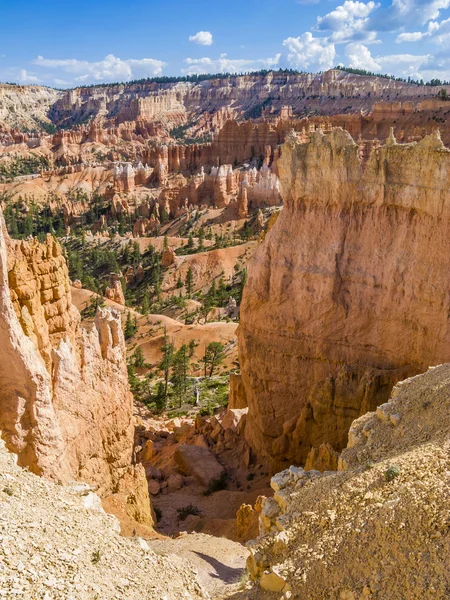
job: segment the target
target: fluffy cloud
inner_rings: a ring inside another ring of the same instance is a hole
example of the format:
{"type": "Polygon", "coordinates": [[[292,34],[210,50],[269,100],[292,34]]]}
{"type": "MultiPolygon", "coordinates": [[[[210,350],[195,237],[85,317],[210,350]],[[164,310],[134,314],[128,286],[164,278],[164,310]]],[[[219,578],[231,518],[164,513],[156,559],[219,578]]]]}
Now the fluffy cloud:
{"type": "Polygon", "coordinates": [[[416,27],[425,25],[430,21],[438,19],[442,10],[444,10],[450,7],[450,0],[392,0],[392,4],[388,7],[379,10],[369,17],[368,29],[380,31],[395,31],[405,27],[416,27]]]}
{"type": "Polygon", "coordinates": [[[221,54],[218,59],[213,59],[206,57],[196,59],[190,58],[186,58],[184,62],[189,66],[181,71],[186,74],[222,73],[234,73],[261,69],[266,68],[273,68],[277,66],[279,62],[281,53],[272,58],[250,60],[252,59],[232,59],[228,58],[227,54],[221,54]]]}
{"type": "Polygon", "coordinates": [[[422,77],[421,72],[428,64],[432,57],[429,55],[422,55],[400,54],[380,56],[373,57],[369,49],[362,44],[353,43],[347,45],[345,51],[348,60],[347,62],[348,66],[378,72],[385,72],[396,75],[409,76],[420,79],[422,77]]]}
{"type": "Polygon", "coordinates": [[[442,47],[446,47],[450,45],[450,19],[447,19],[440,22],[430,21],[428,24],[427,30],[423,32],[404,32],[399,34],[396,39],[396,43],[407,42],[413,42],[428,39],[435,44],[442,47]]]}
{"type": "Polygon", "coordinates": [[[47,59],[41,56],[39,56],[32,62],[40,67],[58,70],[75,75],[75,81],[81,82],[90,81],[110,81],[127,80],[144,77],[159,75],[167,64],[162,61],[149,58],[123,60],[111,54],[100,61],[94,62],[82,61],[75,59],[47,59]]]}
{"type": "Polygon", "coordinates": [[[286,58],[289,65],[293,68],[304,70],[325,70],[333,66],[336,53],[334,44],[328,42],[327,38],[315,38],[311,32],[307,32],[296,38],[291,37],[284,40],[283,45],[286,49],[287,53],[286,58]]]}
{"type": "Polygon", "coordinates": [[[372,31],[368,29],[369,19],[369,15],[380,6],[373,1],[370,1],[366,3],[352,0],[346,0],[343,4],[337,7],[332,11],[324,16],[317,19],[317,30],[322,31],[332,31],[329,40],[334,43],[342,43],[352,41],[359,41],[372,42],[376,41],[376,31],[372,31]]]}
{"type": "Polygon", "coordinates": [[[345,50],[345,54],[348,60],[346,62],[347,66],[354,68],[362,69],[377,72],[381,69],[381,65],[372,58],[371,53],[367,47],[359,43],[351,43],[346,46],[345,50]]]}
{"type": "Polygon", "coordinates": [[[28,71],[24,69],[20,69],[19,73],[16,79],[17,81],[25,84],[28,83],[37,83],[41,80],[38,77],[32,74],[27,72],[28,71]]]}
{"type": "Polygon", "coordinates": [[[189,36],[189,41],[200,45],[209,46],[213,44],[213,37],[211,33],[207,31],[200,31],[193,35],[189,36]]]}

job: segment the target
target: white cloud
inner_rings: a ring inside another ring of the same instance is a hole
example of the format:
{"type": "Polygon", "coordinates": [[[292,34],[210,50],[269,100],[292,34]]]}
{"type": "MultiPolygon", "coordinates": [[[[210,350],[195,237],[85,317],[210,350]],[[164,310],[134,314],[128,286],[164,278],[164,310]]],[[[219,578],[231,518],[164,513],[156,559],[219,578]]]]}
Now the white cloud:
{"type": "Polygon", "coordinates": [[[40,79],[36,76],[31,73],[29,73],[24,69],[20,69],[19,73],[16,80],[22,83],[36,83],[40,82],[40,79]]]}
{"type": "Polygon", "coordinates": [[[291,37],[283,40],[283,45],[287,50],[287,54],[286,58],[288,63],[292,68],[315,71],[330,69],[333,65],[336,54],[334,44],[328,42],[327,38],[315,38],[311,32],[306,32],[296,38],[291,37]]]}
{"type": "Polygon", "coordinates": [[[396,39],[397,44],[398,43],[405,42],[414,42],[419,41],[424,38],[427,34],[428,33],[416,32],[405,32],[400,34],[399,34],[396,39]]]}
{"type": "Polygon", "coordinates": [[[60,70],[65,73],[76,74],[75,81],[110,81],[127,80],[151,76],[159,75],[167,64],[162,61],[149,58],[123,60],[111,54],[106,56],[103,60],[95,62],[83,61],[75,59],[49,59],[39,56],[33,61],[34,64],[44,68],[60,70]]]}
{"type": "Polygon", "coordinates": [[[218,59],[212,59],[208,57],[198,58],[200,59],[186,58],[184,62],[189,66],[181,72],[188,74],[221,73],[232,73],[272,68],[278,65],[281,55],[279,54],[272,58],[262,59],[232,59],[228,58],[227,54],[221,54],[218,59]]]}
{"type": "Polygon", "coordinates": [[[352,41],[376,42],[376,31],[372,31],[368,29],[369,15],[380,6],[373,1],[370,1],[366,3],[352,0],[347,0],[341,5],[336,7],[334,10],[322,17],[317,17],[317,30],[322,31],[332,31],[329,40],[334,43],[342,43],[352,41]]]}
{"type": "Polygon", "coordinates": [[[427,38],[435,44],[442,47],[446,47],[450,45],[450,19],[447,19],[440,22],[432,21],[428,23],[427,31],[423,32],[409,32],[401,33],[397,36],[396,41],[397,43],[406,42],[413,42],[423,40],[427,38]]]}
{"type": "Polygon", "coordinates": [[[213,44],[213,37],[211,33],[207,31],[200,31],[193,35],[189,36],[189,41],[200,45],[209,46],[213,44]]]}
{"type": "Polygon", "coordinates": [[[351,43],[346,46],[345,53],[348,60],[346,65],[353,68],[363,69],[376,72],[377,72],[381,69],[381,65],[372,58],[371,53],[367,47],[359,43],[351,43]]]}
{"type": "Polygon", "coordinates": [[[392,0],[391,6],[380,9],[369,17],[368,29],[379,31],[390,31],[394,32],[406,27],[414,27],[423,26],[429,22],[438,19],[442,10],[450,8],[450,0],[392,0]]]}
{"type": "Polygon", "coordinates": [[[345,52],[348,59],[347,63],[349,67],[364,69],[376,72],[380,71],[399,76],[400,75],[404,77],[410,76],[416,78],[421,78],[420,70],[424,68],[432,57],[429,55],[422,55],[400,54],[380,56],[373,57],[369,49],[362,44],[356,43],[346,45],[345,52]]]}

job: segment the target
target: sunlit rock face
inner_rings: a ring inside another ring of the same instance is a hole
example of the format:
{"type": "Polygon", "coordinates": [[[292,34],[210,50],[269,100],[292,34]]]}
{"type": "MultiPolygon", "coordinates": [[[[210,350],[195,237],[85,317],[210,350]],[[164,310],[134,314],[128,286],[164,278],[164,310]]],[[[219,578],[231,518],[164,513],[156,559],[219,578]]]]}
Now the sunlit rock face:
{"type": "Polygon", "coordinates": [[[242,379],[249,407],[246,436],[255,451],[276,469],[288,462],[304,463],[312,449],[329,442],[337,451],[346,445],[349,426],[356,417],[386,401],[393,385],[399,380],[450,359],[450,303],[448,281],[450,270],[450,203],[447,196],[450,183],[450,153],[435,133],[418,143],[399,145],[391,135],[385,145],[374,149],[364,164],[356,144],[347,132],[337,128],[327,135],[318,130],[307,143],[298,142],[294,133],[289,136],[278,165],[285,207],[252,261],[242,303],[239,345],[242,379]]]}
{"type": "MultiPolygon", "coordinates": [[[[64,482],[79,479],[94,485],[102,497],[123,490],[123,481],[134,481],[133,485],[146,491],[145,480],[139,469],[132,465],[134,429],[132,419],[132,397],[128,385],[125,356],[125,347],[119,313],[105,309],[98,312],[91,330],[80,327],[80,315],[72,304],[67,266],[59,244],[50,235],[42,245],[37,240],[17,241],[9,239],[0,214],[0,392],[0,430],[9,450],[17,453],[19,464],[35,472],[64,482]]],[[[142,519],[150,520],[150,505],[142,507],[142,519]]]]}

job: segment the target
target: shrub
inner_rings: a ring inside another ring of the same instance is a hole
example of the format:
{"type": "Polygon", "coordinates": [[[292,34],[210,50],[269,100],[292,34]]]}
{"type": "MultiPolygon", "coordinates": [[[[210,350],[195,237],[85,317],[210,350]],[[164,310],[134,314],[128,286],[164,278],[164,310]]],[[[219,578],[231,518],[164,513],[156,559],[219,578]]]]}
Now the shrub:
{"type": "Polygon", "coordinates": [[[400,468],[396,465],[391,465],[385,472],[385,478],[387,482],[390,482],[400,475],[400,468]]]}
{"type": "Polygon", "coordinates": [[[180,521],[184,521],[189,515],[200,516],[201,514],[200,510],[195,506],[191,504],[187,505],[187,506],[177,509],[178,516],[178,520],[180,521]]]}

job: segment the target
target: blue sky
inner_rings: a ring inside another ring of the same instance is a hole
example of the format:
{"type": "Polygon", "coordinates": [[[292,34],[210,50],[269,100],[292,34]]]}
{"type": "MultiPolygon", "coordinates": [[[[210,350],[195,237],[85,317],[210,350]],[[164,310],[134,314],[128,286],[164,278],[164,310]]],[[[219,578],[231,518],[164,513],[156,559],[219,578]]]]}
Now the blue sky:
{"type": "Polygon", "coordinates": [[[314,72],[339,64],[407,77],[450,79],[450,0],[365,0],[254,0],[202,1],[80,0],[73,2],[50,0],[0,0],[0,81],[43,84],[64,87],[111,81],[122,81],[149,76],[228,71],[240,71],[285,67],[314,72]]]}

